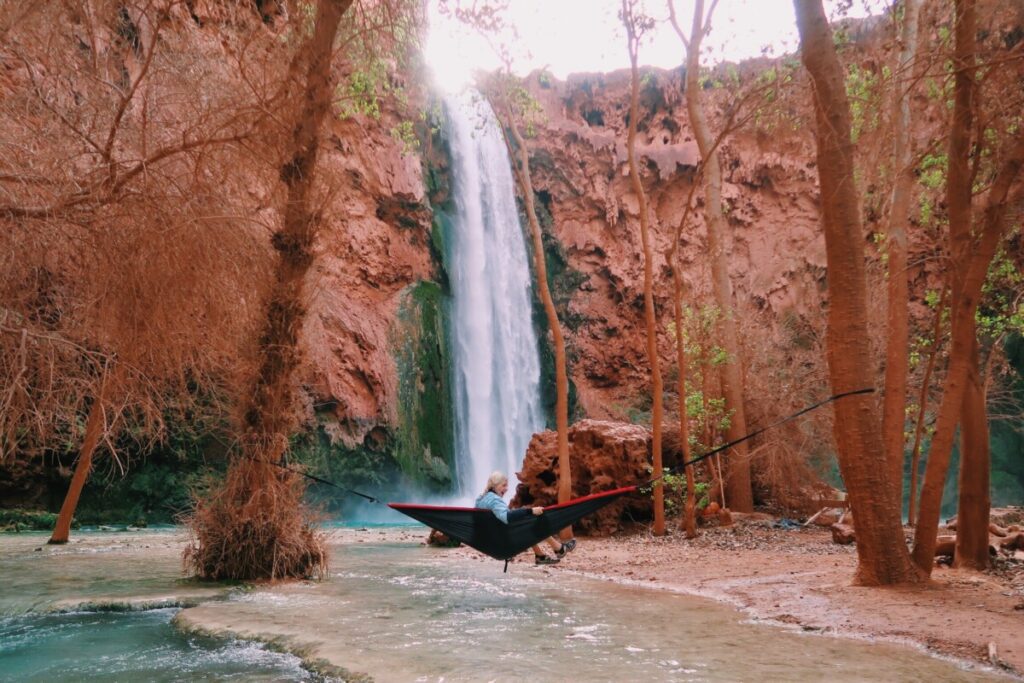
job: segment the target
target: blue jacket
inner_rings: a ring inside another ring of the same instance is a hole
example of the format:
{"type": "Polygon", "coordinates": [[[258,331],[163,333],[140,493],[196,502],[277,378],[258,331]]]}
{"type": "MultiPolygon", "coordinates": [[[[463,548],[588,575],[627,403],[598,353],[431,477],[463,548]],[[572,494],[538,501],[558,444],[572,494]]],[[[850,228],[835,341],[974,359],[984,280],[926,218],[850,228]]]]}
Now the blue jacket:
{"type": "Polygon", "coordinates": [[[475,504],[475,508],[489,509],[502,522],[507,524],[511,520],[531,515],[532,511],[528,508],[522,508],[509,511],[508,506],[502,498],[492,491],[488,491],[476,499],[475,504]]]}

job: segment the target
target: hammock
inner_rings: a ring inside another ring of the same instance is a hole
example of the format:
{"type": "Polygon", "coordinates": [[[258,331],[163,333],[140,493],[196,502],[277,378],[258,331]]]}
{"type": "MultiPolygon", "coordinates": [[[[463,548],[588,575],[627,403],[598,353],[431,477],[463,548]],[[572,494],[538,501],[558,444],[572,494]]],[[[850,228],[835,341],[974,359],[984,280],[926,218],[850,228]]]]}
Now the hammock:
{"type": "MultiPolygon", "coordinates": [[[[506,572],[509,559],[547,537],[552,535],[628,493],[647,491],[665,474],[642,485],[634,485],[594,494],[544,508],[544,514],[513,520],[507,524],[503,523],[488,509],[437,506],[397,503],[387,503],[390,507],[474,548],[496,559],[505,561],[506,572]]],[[[833,401],[849,396],[873,393],[875,388],[864,388],[837,394],[773,422],[768,425],[713,449],[697,457],[669,469],[665,473],[680,472],[685,468],[833,401]]],[[[373,496],[342,486],[328,480],[290,468],[286,463],[259,460],[315,481],[361,497],[373,503],[383,502],[373,496]]]]}
{"type": "Polygon", "coordinates": [[[500,521],[490,509],[434,506],[398,503],[388,503],[390,507],[474,548],[496,559],[506,561],[542,540],[557,533],[582,518],[594,512],[624,495],[638,490],[639,486],[629,486],[574,499],[560,504],[544,507],[544,514],[513,520],[506,524],[500,521]]]}

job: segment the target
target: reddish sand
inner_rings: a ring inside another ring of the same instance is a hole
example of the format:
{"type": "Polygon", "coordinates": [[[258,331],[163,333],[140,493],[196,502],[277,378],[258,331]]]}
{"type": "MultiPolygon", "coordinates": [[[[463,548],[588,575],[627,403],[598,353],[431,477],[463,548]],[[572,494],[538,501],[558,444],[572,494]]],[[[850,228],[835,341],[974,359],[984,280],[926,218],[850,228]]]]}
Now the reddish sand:
{"type": "MultiPolygon", "coordinates": [[[[980,573],[937,567],[928,586],[869,589],[850,585],[856,564],[855,547],[833,544],[829,529],[814,527],[785,530],[773,527],[771,519],[755,514],[738,521],[733,527],[701,529],[699,538],[687,542],[680,531],[658,539],[645,530],[609,538],[581,538],[577,549],[559,564],[544,571],[572,571],[595,577],[704,596],[732,604],[755,617],[840,636],[865,637],[916,643],[934,652],[989,664],[993,645],[996,665],[1014,674],[1024,673],[1024,562],[1000,559],[992,572],[980,573]]],[[[517,557],[517,563],[533,563],[529,553],[517,557]]],[[[478,554],[470,548],[454,552],[478,554]]]]}

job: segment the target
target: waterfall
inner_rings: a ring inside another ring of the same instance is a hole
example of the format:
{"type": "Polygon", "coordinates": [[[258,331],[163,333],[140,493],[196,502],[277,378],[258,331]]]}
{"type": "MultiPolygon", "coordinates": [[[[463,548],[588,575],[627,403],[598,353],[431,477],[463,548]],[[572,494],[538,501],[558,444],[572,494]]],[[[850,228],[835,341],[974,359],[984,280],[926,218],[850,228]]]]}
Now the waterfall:
{"type": "Polygon", "coordinates": [[[545,426],[539,391],[540,369],[537,338],[532,324],[531,274],[515,199],[510,163],[499,125],[487,101],[476,91],[469,90],[445,98],[446,124],[453,165],[452,172],[456,211],[448,246],[452,301],[451,331],[454,397],[456,464],[461,500],[474,499],[493,470],[507,472],[512,490],[531,436],[545,426]]]}

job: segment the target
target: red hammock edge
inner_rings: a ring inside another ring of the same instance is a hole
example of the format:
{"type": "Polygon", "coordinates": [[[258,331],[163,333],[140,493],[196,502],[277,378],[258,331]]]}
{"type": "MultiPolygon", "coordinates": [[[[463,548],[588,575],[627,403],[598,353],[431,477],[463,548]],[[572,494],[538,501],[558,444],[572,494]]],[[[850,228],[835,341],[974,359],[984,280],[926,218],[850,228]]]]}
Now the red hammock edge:
{"type": "MultiPolygon", "coordinates": [[[[562,503],[543,507],[546,510],[552,510],[570,506],[578,503],[600,498],[614,495],[618,495],[638,490],[638,485],[634,485],[591,494],[562,503]]],[[[481,508],[472,507],[456,507],[432,505],[425,505],[409,503],[388,503],[387,505],[395,510],[410,509],[433,510],[473,511],[481,508]]]]}

